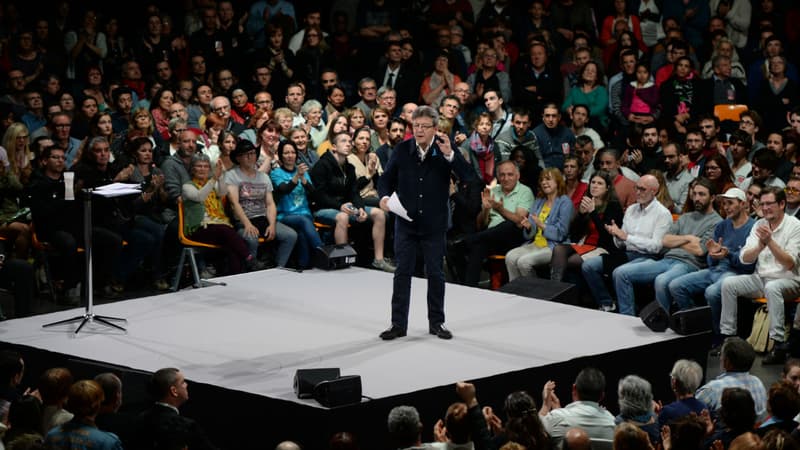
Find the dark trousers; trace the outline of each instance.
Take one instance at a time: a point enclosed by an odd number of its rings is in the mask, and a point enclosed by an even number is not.
[[[522,244],[523,240],[522,231],[512,222],[507,220],[495,226],[465,237],[465,244],[468,250],[468,255],[464,281],[467,286],[477,286],[480,278],[480,274],[483,262],[489,255],[496,254],[504,254],[510,250]]]
[[[230,226],[219,224],[212,224],[198,229],[191,236],[192,239],[200,242],[219,245],[226,254],[228,261],[229,272],[232,274],[242,273],[244,269],[243,262],[251,255],[243,238]]]
[[[14,297],[14,311],[16,318],[30,314],[30,307],[33,297],[34,283],[33,268],[27,261],[18,259],[13,259],[5,261],[0,269],[0,286],[10,289]]]
[[[406,225],[401,219],[396,220],[394,248],[397,267],[394,274],[392,304],[392,324],[407,330],[410,299],[411,278],[414,273],[417,259],[417,249],[421,251],[424,259],[427,282],[427,300],[429,325],[441,324],[445,322],[444,305],[445,283],[443,267],[443,260],[446,243],[445,231],[434,233],[427,232],[421,233]]]

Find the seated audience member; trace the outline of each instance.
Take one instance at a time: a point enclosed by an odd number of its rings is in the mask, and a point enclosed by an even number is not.
[[[674,205],[670,212],[679,214],[683,212],[688,196],[690,184],[695,178],[687,168],[688,162],[688,154],[685,148],[682,144],[675,142],[668,142],[662,149],[665,161],[666,169],[664,174],[669,193]]]
[[[672,298],[682,309],[694,305],[694,296],[704,291],[704,297],[712,312],[712,326],[718,346],[721,342],[719,335],[721,308],[721,290],[723,280],[730,276],[751,272],[754,267],[750,264],[743,264],[740,260],[740,253],[755,221],[748,216],[746,194],[738,188],[732,188],[720,195],[727,217],[715,226],[713,235],[705,244],[707,251],[707,268],[681,276],[671,281],[668,286]]]
[[[520,277],[529,276],[536,277],[536,267],[548,265],[552,256],[552,250],[556,245],[564,243],[568,238],[569,227],[574,212],[570,198],[565,195],[565,188],[564,181],[559,170],[554,168],[547,168],[541,173],[539,181],[539,192],[531,207],[531,211],[527,218],[522,221],[523,235],[529,242],[506,253],[505,262],[510,282]]]
[[[540,174],[543,169],[538,163],[540,161],[525,148],[521,146],[518,146],[511,151],[509,160],[513,161],[517,166],[520,172],[520,183],[534,190],[538,189],[537,184]],[[482,184],[484,182],[480,180]]]
[[[726,157],[718,153],[712,153],[707,159],[704,168],[704,177],[710,181],[718,195],[716,195],[712,205],[714,209],[721,217],[726,218],[726,213],[722,207],[723,199],[722,194],[735,186],[732,173]]]
[[[155,247],[155,238],[148,232],[135,226],[133,201],[131,197],[108,198],[99,196],[92,196],[93,254],[104,253],[112,257],[111,271],[102,265],[105,258],[100,260],[96,266],[100,271],[99,282],[94,286],[105,286],[102,291],[109,296],[116,296],[124,290],[125,284],[141,262]],[[110,163],[110,145],[104,137],[95,137],[89,142],[87,150],[75,166],[75,193],[82,193],[84,189],[95,188],[117,182],[128,181],[134,170],[134,166],[119,167]],[[123,239],[130,244],[123,248]]]
[[[797,256],[800,252],[800,219],[785,214],[786,193],[781,189],[770,186],[761,190],[760,203],[764,217],[755,222],[740,252],[740,261],[745,264],[755,264],[754,273],[729,277],[723,281],[721,298],[722,304],[720,331],[723,335],[737,335],[737,321],[738,297],[754,298],[766,297],[770,323],[769,336],[775,343],[774,347],[763,360],[762,364],[783,364],[792,344],[800,340],[800,331],[793,326],[787,339],[784,323],[784,298],[797,298],[800,293],[800,279],[797,268]],[[795,321],[800,317],[798,309]]]
[[[40,400],[33,395],[25,395],[12,402],[8,406],[8,416],[2,436],[2,443],[6,449],[16,448],[18,449],[23,447],[22,443],[29,439],[35,439],[41,442],[44,434],[41,427],[42,423],[42,406]]]
[[[387,420],[388,436],[393,445],[398,449],[415,448],[421,447],[422,423],[417,410],[412,406],[396,406],[390,411]]]
[[[505,443],[514,443],[522,445],[525,449],[545,450],[551,448],[550,437],[544,428],[541,417],[538,415],[535,401],[526,391],[516,391],[507,395],[504,404],[504,410],[507,420],[504,425],[488,406],[483,414],[495,434],[494,439],[494,445],[499,448]]]
[[[315,99],[305,101],[301,109],[301,114],[305,120],[305,126],[307,127],[309,136],[309,147],[315,151],[324,140],[325,140],[327,128],[325,123],[322,118],[322,105]]]
[[[42,413],[41,430],[45,433],[56,427],[72,420],[74,416],[73,412],[66,410],[65,406],[68,399],[70,388],[73,384],[73,377],[69,369],[63,368],[52,368],[45,371],[39,379],[39,392],[42,402]]]
[[[626,210],[637,201],[638,193],[635,186],[635,182],[624,176],[622,172],[622,167],[620,163],[621,156],[618,150],[610,148],[605,148],[597,151],[596,160],[598,161],[599,169],[608,171],[614,178],[614,185],[616,194],[625,212]]]
[[[255,145],[258,152],[256,163],[259,171],[264,173],[269,174],[270,170],[278,166],[276,152],[278,144],[282,141],[280,133],[280,128],[278,124],[275,120],[269,120],[261,125],[257,132]]]
[[[660,443],[660,429],[656,420],[656,415],[653,409],[653,397],[651,384],[647,380],[635,375],[628,375],[621,379],[618,384],[618,401],[620,409],[620,413],[615,417],[615,423],[632,423],[647,433],[651,443],[656,444]]]
[[[521,223],[527,216],[534,199],[531,189],[519,182],[519,170],[513,162],[507,161],[499,164],[497,168],[498,184],[492,188],[486,187],[481,195],[482,201],[482,208],[477,220],[479,231],[474,234],[466,236],[463,241],[468,255],[466,266],[464,284],[474,287],[478,285],[482,265],[485,258],[492,254],[504,254],[522,243],[524,238],[521,229]]]
[[[483,410],[477,401],[475,385],[459,381],[456,385],[456,392],[461,401],[451,404],[448,408],[444,420],[439,420],[434,426],[434,436],[440,444],[426,444],[428,448],[436,449],[443,448],[492,448],[492,444]]]
[[[78,242],[82,242],[83,232],[80,219],[80,206],[76,200],[66,200],[64,179],[65,161],[65,153],[62,148],[52,146],[44,148],[39,160],[41,168],[34,172],[26,189],[26,196],[29,203],[38,239],[42,242],[47,242],[55,251],[49,256],[56,293],[60,298],[70,289],[74,288],[81,279],[81,257],[77,254]]]
[[[402,118],[392,118],[389,123],[389,128],[388,141],[376,149],[375,152],[378,157],[380,166],[383,167],[387,164],[391,155],[395,148],[403,139],[405,133],[406,125]]]
[[[320,157],[315,150],[309,146],[309,136],[305,129],[301,126],[298,126],[291,129],[288,136],[290,141],[293,142],[298,153],[298,161],[304,162],[306,164],[310,167],[314,166]]]
[[[235,219],[235,227],[246,243],[250,254],[255,260],[255,268],[262,268],[257,259],[258,255],[259,238],[263,237],[267,241],[275,240],[277,244],[276,264],[280,267],[286,267],[298,235],[293,229],[277,221],[277,211],[273,196],[273,186],[269,175],[257,170],[256,161],[256,149],[251,142],[243,140],[238,143],[230,157],[237,165],[225,174],[224,180],[231,209]]]
[[[781,375],[781,380],[787,381],[793,384],[800,391],[800,359],[792,357],[788,359],[784,365]]]
[[[533,130],[539,145],[543,167],[550,167],[563,168],[564,156],[570,153],[572,148],[575,144],[575,137],[570,129],[560,124],[561,116],[558,106],[554,103],[549,103],[544,105],[542,115],[542,122]]]
[[[697,114],[703,112],[698,110],[697,97],[699,96],[697,78],[693,70],[694,64],[690,58],[685,56],[676,59],[674,63],[674,70],[671,76],[659,86],[659,96],[662,108],[662,116],[671,121],[670,128],[680,133],[685,133],[687,126]]]
[[[660,117],[660,110],[659,91],[652,78],[646,64],[639,62],[636,66],[634,79],[623,87],[622,95],[621,112],[624,117],[629,123],[634,124],[647,125],[652,123]]]
[[[706,439],[707,424],[705,420],[698,415],[691,414],[680,418],[675,421],[669,426],[662,428],[662,444],[663,448],[680,449],[696,449],[703,448],[705,437]]]
[[[756,432],[763,437],[768,433],[774,430],[781,430],[785,432],[790,433],[798,427],[797,416],[800,411],[800,394],[791,382],[780,380],[771,385],[768,393],[767,406],[767,419],[761,423]]]
[[[377,181],[383,172],[383,168],[376,153],[372,149],[370,142],[371,129],[364,127],[356,131],[353,136],[353,151],[347,158],[347,162],[355,168],[355,174],[357,178],[357,188],[361,197],[364,201],[365,205],[373,207],[378,206]],[[379,107],[372,111],[380,111]]]
[[[497,135],[494,141],[495,149],[495,153],[499,155],[499,161],[510,159],[511,151],[521,145],[528,153],[528,159],[535,161],[537,165],[542,161],[538,143],[535,135],[531,127],[531,114],[528,109],[520,107],[516,107],[512,109],[512,126],[506,129]]]
[[[752,141],[745,131],[741,130],[736,130],[729,136],[728,159],[729,164],[734,180],[734,184],[745,192],[747,188],[744,184],[745,180],[749,177],[752,170],[752,166],[748,158],[752,145]]]
[[[648,450],[654,448],[650,442],[648,434],[639,427],[632,423],[628,422],[622,422],[613,432],[613,448],[617,450]]]
[[[670,387],[675,396],[675,401],[663,406],[658,414],[658,427],[659,431],[664,425],[670,425],[679,419],[688,416],[693,413],[699,415],[708,407],[705,404],[694,397],[694,393],[700,385],[703,379],[703,368],[696,362],[692,360],[680,359],[674,364],[670,374]]]
[[[577,138],[584,136],[589,138],[594,148],[601,148],[605,147],[605,143],[597,131],[589,126],[591,118],[589,107],[582,104],[576,104],[573,107],[570,117],[570,129],[576,137],[576,149],[577,147]],[[574,149],[572,153],[575,153]]]
[[[708,179],[701,178],[696,182],[691,192],[695,210],[681,215],[662,238],[662,248],[667,249],[662,259],[657,260],[646,258],[640,258],[625,264],[614,270],[613,277],[620,313],[634,315],[636,309],[633,285],[654,282],[656,299],[664,310],[669,313],[672,307],[673,299],[668,288],[671,281],[683,275],[706,268],[706,243],[713,233],[714,227],[722,218],[711,208],[715,193]],[[691,307],[691,304],[679,305],[681,309]]]
[[[189,398],[188,385],[183,373],[178,368],[162,368],[153,373],[148,385],[148,392],[154,400],[153,404],[139,415],[137,423],[137,448],[186,448],[205,450],[213,450],[217,448],[207,437],[199,425],[194,420],[181,415],[179,409]]]
[[[724,397],[723,392],[730,388],[743,388],[749,392],[752,397],[753,406],[755,415],[759,421],[766,417],[766,407],[767,393],[763,384],[759,378],[749,373],[756,356],[753,348],[747,341],[735,336],[726,339],[722,346],[720,354],[720,366],[722,373],[699,388],[695,394],[696,398],[707,405],[712,417],[720,416],[720,409],[723,405],[722,401]]]
[[[490,185],[495,178],[495,171],[496,157],[495,144],[492,134],[492,116],[488,113],[481,113],[475,120],[472,127],[473,130],[468,139],[460,147],[464,159],[470,162],[474,168],[478,177],[482,179],[486,185]]]
[[[597,63],[590,61],[580,67],[578,77],[578,84],[570,89],[562,105],[561,110],[571,117],[574,106],[579,104],[588,106],[591,118],[596,122],[590,124],[594,128],[604,131],[608,127],[609,121],[608,109],[609,99],[608,91],[604,84],[604,77]]]
[[[660,185],[653,175],[644,175],[636,184],[636,193],[637,203],[626,210],[621,227],[613,221],[610,225],[605,225],[606,230],[613,236],[614,244],[625,252],[618,255],[618,259],[612,254],[593,257],[584,261],[581,268],[585,280],[596,301],[597,305],[605,309],[614,310],[612,298],[605,285],[603,274],[612,274],[613,269],[626,262],[651,259],[660,253],[663,247],[663,239],[673,222],[671,214],[655,197]],[[619,311],[632,315],[632,300],[626,311]]]
[[[671,212],[674,208],[674,203],[670,195],[666,179],[663,173],[657,169],[653,169],[648,173],[657,179],[659,183],[659,189],[656,195],[656,199]]]
[[[269,172],[274,189],[278,221],[293,229],[297,234],[297,242],[298,264],[301,269],[310,268],[312,252],[318,247],[322,246],[322,242],[314,224],[313,217],[309,205],[309,198],[314,192],[314,186],[308,173],[309,169],[307,165],[303,163],[297,164],[297,155],[293,144],[287,141],[279,144],[277,155],[281,166]]]
[[[588,183],[581,181],[581,177],[583,169],[580,163],[581,159],[576,156],[569,155],[565,159],[564,167],[563,171],[565,187],[565,194],[571,199],[574,210],[577,210],[580,204],[581,200],[585,195],[588,189]]]
[[[745,435],[751,435],[757,439],[757,435],[752,432],[757,422],[754,399],[751,391],[742,387],[725,387],[720,391],[721,398],[718,413],[718,425],[705,443],[706,447],[716,441],[720,441],[724,448],[737,448],[732,444],[734,440],[740,439]],[[764,401],[766,401],[766,393],[764,393]]]
[[[623,213],[613,187],[612,176],[606,171],[599,171],[592,176],[588,193],[582,198],[570,227],[571,240],[580,245],[568,244],[560,244],[554,247],[551,262],[551,280],[558,281],[565,279],[576,280],[582,282],[580,275],[581,267],[585,259],[605,253],[622,251],[614,245],[613,236],[607,231],[606,226],[614,223],[623,225]],[[586,286],[582,283],[581,287],[585,291]],[[611,304],[600,307],[610,308]],[[567,277],[567,272],[575,273]]]
[[[123,444],[123,448],[133,448],[135,441],[135,417],[126,413],[120,413],[119,410],[122,404],[122,382],[118,376],[110,372],[106,372],[97,375],[93,379],[102,387],[104,394],[104,400],[96,417],[95,422],[98,428],[104,431],[113,433],[119,437]]]
[[[340,133],[350,132],[350,122],[347,116],[343,114],[339,114],[334,118],[333,118],[328,122],[327,139],[322,142],[317,148],[317,152],[320,157],[333,147],[332,140],[333,136]]]
[[[255,266],[255,257],[251,254],[244,240],[234,229],[224,210],[221,198],[225,196],[226,191],[223,181],[219,179],[222,174],[221,166],[217,166],[213,174],[209,177],[211,171],[209,158],[203,154],[196,154],[192,157],[191,168],[191,180],[182,186],[182,193],[184,213],[184,234],[191,239],[200,242],[218,245],[225,253],[227,257],[228,272],[232,274],[242,273],[246,268],[251,268]]]
[[[334,237],[336,244],[346,244],[348,240],[348,224],[364,223],[368,220],[372,221],[371,232],[374,251],[373,268],[390,272],[396,269],[384,257],[384,249],[386,214],[379,208],[365,207],[363,198],[359,195],[355,169],[347,160],[353,146],[351,137],[345,132],[334,136],[333,148],[321,156],[319,161],[311,170],[311,178],[316,188],[316,198],[314,219],[334,227]]]
[[[760,202],[760,194],[764,187],[759,181],[754,181],[746,188],[746,196],[748,200],[748,209],[750,217],[756,220],[764,217],[763,211]]]
[[[763,148],[755,152],[751,161],[752,167],[752,172],[750,177],[744,180],[742,184],[742,189],[746,190],[752,182],[757,181],[766,187],[773,186],[783,190],[785,183],[774,174],[780,162],[780,158],[772,151],[766,148]]]
[[[614,435],[615,420],[613,415],[598,403],[603,399],[606,386],[605,377],[602,372],[595,368],[590,367],[584,369],[578,374],[572,387],[572,402],[562,408],[559,399],[554,395],[555,383],[550,380],[545,386],[543,393],[543,405],[539,412],[545,429],[555,444],[563,438],[567,430],[574,427],[579,427],[584,429],[592,439],[604,439],[611,440]]]
[[[103,390],[97,382],[90,380],[82,380],[75,383],[69,388],[68,403],[75,416],[69,421],[49,431],[46,436],[45,443],[49,448],[59,450],[66,450],[78,448],[91,448],[101,450],[122,450],[122,444],[118,437],[112,433],[99,430],[95,424],[95,418],[99,411],[104,398]]]

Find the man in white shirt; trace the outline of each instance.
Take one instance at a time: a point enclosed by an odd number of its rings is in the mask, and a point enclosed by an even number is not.
[[[767,186],[760,193],[760,203],[764,216],[754,224],[744,246],[740,252],[740,261],[745,264],[756,263],[756,268],[754,274],[733,276],[724,280],[722,287],[722,311],[720,331],[724,335],[737,335],[737,297],[766,298],[770,323],[769,337],[776,342],[773,349],[764,359],[761,364],[783,364],[789,350],[784,327],[784,299],[794,299],[800,295],[800,277],[797,273],[798,259],[800,252],[800,220],[785,214],[786,195],[783,189]],[[796,335],[800,326],[800,315],[796,314],[791,334]]]
[[[612,225],[606,225],[606,229],[614,238],[615,245],[625,251],[621,260],[613,261],[611,255],[603,255],[587,259],[583,263],[581,268],[584,278],[601,310],[608,311],[614,311],[612,299],[603,279],[603,273],[610,273],[616,267],[627,262],[642,258],[653,258],[661,251],[663,239],[673,222],[671,213],[655,197],[660,185],[657,179],[651,175],[645,175],[636,182],[636,203],[627,208],[624,217],[622,227],[612,221]]]
[[[599,405],[604,395],[606,384],[604,374],[596,368],[589,367],[584,369],[578,374],[572,387],[572,402],[562,408],[559,399],[554,395],[555,383],[549,380],[545,385],[543,392],[544,399],[539,414],[543,425],[553,441],[555,448],[560,448],[560,441],[569,429],[576,427],[583,428],[592,439],[613,439],[615,423],[613,415]]]

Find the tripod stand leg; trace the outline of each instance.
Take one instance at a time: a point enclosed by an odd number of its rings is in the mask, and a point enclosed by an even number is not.
[[[94,319],[102,319],[107,321],[109,320],[114,321],[118,321],[127,323],[127,319],[109,316],[101,315],[96,315],[95,314]]]
[[[72,318],[59,321],[46,324],[45,323],[42,327],[44,328],[63,325],[80,321],[85,320],[87,316],[85,315],[81,315],[83,316],[77,316]]]
[[[78,334],[82,328],[86,325],[86,323],[90,320],[91,316],[87,315],[85,315],[81,323],[77,328],[74,333],[74,334]]]
[[[93,321],[99,322],[106,325],[126,332],[126,329],[106,319],[117,320],[124,320],[126,319],[107,318],[109,317],[99,316],[95,316]]]

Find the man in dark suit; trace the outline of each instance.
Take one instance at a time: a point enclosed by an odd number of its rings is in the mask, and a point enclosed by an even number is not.
[[[725,104],[738,104],[747,103],[747,88],[740,79],[732,77],[732,63],[729,57],[722,55],[718,55],[712,60],[713,74],[710,79],[702,80],[698,83],[697,96],[695,102],[696,108],[693,108],[693,115],[696,112],[702,114],[713,114],[716,105]]]
[[[393,88],[396,92],[397,99],[396,101],[398,105],[402,105],[406,103],[418,101],[421,83],[421,75],[409,65],[402,63],[402,48],[400,42],[394,41],[387,43],[386,56],[387,63],[381,65],[373,77],[379,87],[386,86]]]
[[[398,217],[395,223],[395,255],[397,267],[394,277],[392,301],[392,326],[380,335],[381,339],[390,340],[406,335],[410,299],[411,277],[415,269],[417,247],[422,251],[426,269],[429,332],[443,339],[452,339],[452,334],[444,325],[444,281],[443,262],[449,218],[449,206],[448,202],[451,171],[455,172],[461,180],[467,180],[474,176],[473,170],[458,151],[454,151],[446,134],[437,129],[438,113],[432,107],[422,106],[416,109],[412,115],[413,138],[400,143],[392,154],[378,185],[381,208],[389,212],[389,197],[395,191],[400,201],[407,210],[410,221]]]
[[[139,416],[136,448],[145,449],[180,448],[187,446],[192,449],[215,450],[217,447],[209,441],[206,435],[195,421],[180,415],[178,408],[188,400],[188,385],[182,373],[177,368],[164,368],[155,372],[150,380],[149,391],[155,400],[154,404]]]

